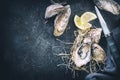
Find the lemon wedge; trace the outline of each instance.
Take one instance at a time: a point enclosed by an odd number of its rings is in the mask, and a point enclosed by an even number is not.
[[[75,15],[74,20],[74,22],[77,27],[81,25],[82,25],[80,17],[77,15]]]
[[[85,31],[86,30],[90,29],[92,26],[92,24],[88,23],[84,24],[83,24],[81,28],[81,29]]]
[[[88,23],[91,21],[97,18],[97,17],[94,13],[90,12],[85,12],[85,13],[80,16],[82,17],[80,17],[77,15],[75,15],[74,20],[74,22],[76,26],[77,27],[82,30],[86,30],[90,28],[92,25],[93,24]]]
[[[81,17],[80,17],[83,24],[86,23],[87,23],[97,18],[97,17],[94,13],[90,12],[86,12],[82,14]]]

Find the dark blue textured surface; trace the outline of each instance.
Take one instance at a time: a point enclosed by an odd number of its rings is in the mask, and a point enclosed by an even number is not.
[[[51,48],[55,46],[60,46],[65,47],[66,51],[70,49],[71,45],[67,45],[63,44],[56,40],[56,39],[53,35],[53,21],[55,17],[49,19],[47,23],[45,24],[44,14],[45,12],[46,7],[50,5],[50,1],[44,0],[3,0],[5,1],[1,1],[1,13],[0,24],[1,22],[0,31],[0,37],[1,35],[0,42],[0,49],[1,47],[0,54],[0,64],[1,62],[0,69],[0,80],[72,80],[72,73],[69,71],[67,72],[66,68],[62,66],[61,67],[57,67],[58,64],[62,63],[62,62],[61,58],[54,55],[54,54],[58,54],[64,50],[62,48],[56,49]],[[95,12],[94,9],[93,3],[89,0],[75,0],[74,2],[71,0],[67,0],[67,3],[71,5],[72,13],[68,27],[71,27],[58,39],[60,39],[66,42],[73,42],[75,38],[73,31],[77,29],[74,24],[73,22],[73,18],[75,14],[80,15],[84,12],[86,11],[90,11]],[[118,24],[116,27],[119,26],[118,22],[119,24],[118,18],[117,16],[113,16],[112,14],[108,15],[110,13],[103,12],[106,17],[105,17],[110,25],[113,26],[109,29],[114,29],[113,24]],[[115,34],[114,34],[116,41],[120,44],[119,42],[120,38],[115,35],[119,36],[117,32],[120,32],[118,31],[119,27],[118,28],[118,29],[114,30]],[[85,77],[86,73],[82,72],[81,72],[77,78],[82,80]],[[104,48],[106,47],[106,43],[104,38],[102,36],[101,43],[99,44],[103,45],[104,43]],[[96,20],[92,22],[94,25],[99,26],[98,20]]]

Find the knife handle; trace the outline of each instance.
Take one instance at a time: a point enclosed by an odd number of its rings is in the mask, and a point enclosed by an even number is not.
[[[110,49],[111,53],[111,54],[113,57],[116,63],[120,66],[120,61],[119,63],[120,59],[120,54],[118,49],[115,43],[115,41],[114,41],[112,36],[107,36],[109,37],[106,37],[109,49]]]

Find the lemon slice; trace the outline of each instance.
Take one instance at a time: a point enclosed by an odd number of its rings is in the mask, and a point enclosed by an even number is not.
[[[97,17],[94,13],[90,12],[84,12],[86,13],[82,14],[80,18],[82,22],[82,24],[87,23],[97,18]]]
[[[82,30],[84,31],[90,29],[92,25],[93,24],[88,23],[78,26],[77,27]]]
[[[75,15],[74,20],[74,22],[76,26],[77,27],[82,30],[86,30],[88,29],[93,25],[89,23],[82,24],[81,18],[79,16]]]
[[[88,23],[91,21],[97,18],[97,17],[94,13],[90,12],[85,12],[85,13],[80,16],[82,17],[80,17],[76,15],[75,14],[74,21],[74,22],[76,26],[77,27],[82,30],[86,30],[90,28],[92,25],[93,24]]]
[[[75,15],[74,20],[75,25],[79,28],[79,26],[81,26],[82,25],[80,17],[77,15]]]

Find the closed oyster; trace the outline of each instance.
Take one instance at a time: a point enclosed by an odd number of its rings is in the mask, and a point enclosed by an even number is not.
[[[92,46],[92,51],[93,49],[92,53],[93,59],[94,60],[97,62],[104,62],[106,59],[106,55],[105,51],[101,48],[102,47],[97,44],[95,42]]]
[[[92,29],[87,33],[86,37],[90,37],[92,41],[92,43],[99,43],[99,42],[101,35],[102,29],[100,28],[95,28],[97,29]]]
[[[93,0],[94,2],[99,8],[112,13],[112,14],[116,15],[120,14],[120,5],[118,3],[113,0]]]
[[[83,31],[82,33],[79,29],[78,32],[78,36],[77,36],[71,49],[71,53],[69,54],[71,54],[71,58],[74,63],[76,68],[81,68],[82,66],[87,64],[91,59],[91,41],[89,42],[83,43],[84,37],[86,35],[83,35]]]
[[[46,8],[45,15],[45,19],[49,18],[63,11],[64,10],[64,6],[60,4],[56,3],[55,3],[51,5]]]
[[[63,8],[65,9],[62,13],[57,16],[54,22],[54,36],[59,36],[63,34],[68,24],[69,19],[71,14],[71,10],[70,5],[67,5]]]

